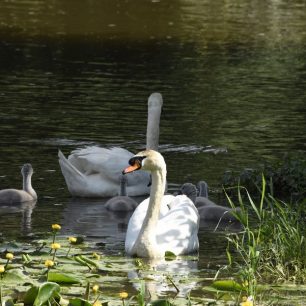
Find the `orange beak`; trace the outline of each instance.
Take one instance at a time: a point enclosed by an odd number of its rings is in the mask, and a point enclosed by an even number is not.
[[[135,164],[130,166],[126,168],[121,172],[124,174],[129,173],[137,170],[141,168],[141,165],[137,162],[135,162]]]

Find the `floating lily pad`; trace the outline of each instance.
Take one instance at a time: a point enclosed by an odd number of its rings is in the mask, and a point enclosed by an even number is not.
[[[48,280],[49,282],[53,282],[67,284],[74,284],[81,283],[81,281],[75,277],[68,274],[56,272],[53,272],[49,271],[48,276]]]
[[[219,280],[213,282],[212,287],[218,290],[225,291],[235,291],[239,292],[244,290],[244,288],[238,283],[233,280]]]

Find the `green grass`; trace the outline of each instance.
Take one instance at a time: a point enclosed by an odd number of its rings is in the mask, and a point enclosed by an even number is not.
[[[253,297],[255,301],[259,299],[258,295],[262,284],[278,284],[290,282],[296,284],[305,284],[306,276],[306,226],[303,214],[303,208],[306,202],[301,202],[300,205],[295,205],[294,209],[289,205],[266,194],[266,180],[262,177],[261,197],[256,204],[245,188],[238,186],[238,205],[235,204],[227,194],[228,203],[233,207],[241,207],[241,213],[235,215],[243,225],[243,230],[239,233],[227,234],[228,244],[227,253],[230,267],[236,268],[238,281],[242,284],[247,295]],[[245,193],[242,197],[242,192]]]

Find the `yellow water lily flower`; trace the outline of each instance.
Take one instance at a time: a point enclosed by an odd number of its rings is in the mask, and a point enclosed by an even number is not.
[[[96,293],[99,291],[99,286],[98,285],[94,285],[92,288],[92,290],[95,294]]]
[[[93,304],[93,306],[102,306],[102,303],[99,301],[95,301]]]
[[[6,253],[6,257],[5,255],[6,259],[11,260],[15,257],[14,256],[13,253]]]
[[[101,256],[95,252],[94,252],[92,256],[96,259],[99,260],[100,260]]]
[[[58,243],[52,243],[51,245],[51,249],[52,249],[56,250],[61,248],[61,245]]]
[[[121,299],[126,299],[128,297],[128,293],[124,291],[122,292],[120,292],[119,295]]]
[[[62,227],[58,224],[52,224],[52,229],[56,231],[60,230],[61,228]]]
[[[47,268],[50,268],[54,266],[54,261],[52,260],[46,260],[45,263],[44,263]]]
[[[242,303],[241,301],[240,306],[253,306],[253,297],[251,296],[247,297],[242,297]]]
[[[5,271],[5,267],[2,265],[0,265],[0,273],[4,273]]]
[[[76,243],[77,242],[77,238],[75,237],[69,237],[68,239],[70,243]]]

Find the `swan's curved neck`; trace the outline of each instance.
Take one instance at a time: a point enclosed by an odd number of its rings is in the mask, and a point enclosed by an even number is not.
[[[23,178],[23,190],[30,194],[33,198],[33,199],[37,199],[37,195],[35,191],[32,187],[31,182],[31,175],[24,175]]]
[[[149,204],[147,212],[140,231],[136,241],[133,247],[133,253],[141,257],[147,257],[152,258],[163,257],[164,255],[158,247],[156,240],[156,233],[157,225],[159,218],[161,202],[164,195],[166,182],[166,169],[160,169],[151,173],[152,177],[152,184],[151,188]]]
[[[159,139],[159,130],[160,120],[161,110],[161,106],[152,105],[154,106],[148,106],[148,114],[147,129],[146,140],[147,138],[146,148],[147,150],[151,149],[157,151],[158,151]]]

